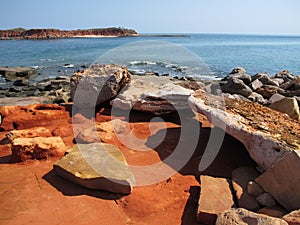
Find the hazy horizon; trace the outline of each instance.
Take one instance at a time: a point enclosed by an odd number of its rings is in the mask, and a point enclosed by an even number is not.
[[[2,12],[0,15],[0,29],[4,30],[21,27],[26,29],[37,28],[53,28],[65,30],[117,27],[121,27],[133,29],[142,34],[189,33],[220,34],[250,34],[283,35],[300,35],[300,28],[298,24],[300,20],[300,14],[297,12],[300,7],[300,1],[296,0],[254,0],[250,1],[230,0],[225,1],[217,0],[206,1],[202,0],[188,0],[184,2],[177,0],[169,0],[161,1],[157,0],[147,1],[141,1],[133,0],[125,2],[125,1],[112,0],[103,2],[95,0],[89,0],[84,2],[76,0],[62,2],[55,0],[46,2],[34,0],[23,1],[11,0],[1,0],[0,5]]]

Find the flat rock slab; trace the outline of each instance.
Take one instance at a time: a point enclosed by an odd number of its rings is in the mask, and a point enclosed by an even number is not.
[[[218,178],[207,176],[200,176],[201,189],[199,202],[197,214],[197,221],[202,224],[211,225],[215,224],[218,214],[233,207],[234,207],[234,203],[232,193],[230,187],[230,180],[222,178]]]
[[[152,75],[146,76],[142,76],[132,75],[131,77],[132,79],[130,84],[118,94],[118,96],[110,103],[115,107],[120,109],[127,110],[134,109],[140,111],[153,113],[158,115],[163,114],[167,114],[178,110],[185,109],[189,108],[187,100],[188,98],[194,91],[185,88],[181,86],[177,85],[167,77],[159,77]]]
[[[268,216],[267,215],[257,214],[242,208],[237,208],[239,209],[231,209],[220,214],[218,216],[216,223],[216,225],[268,225],[287,225],[289,224],[285,221],[281,219]]]
[[[135,180],[123,155],[118,147],[110,144],[96,143],[92,143],[90,144],[78,144],[72,147],[68,154],[54,164],[54,169],[57,174],[73,182],[81,185],[87,188],[107,191],[117,193],[127,194],[131,193]]]
[[[189,103],[193,110],[203,114],[215,125],[222,128],[229,134],[243,143],[250,155],[260,167],[266,170],[273,167],[276,163],[292,151],[300,149],[300,122],[292,119],[286,115],[255,103],[239,100],[226,98],[221,96],[210,95],[204,92],[198,91],[189,98]]]

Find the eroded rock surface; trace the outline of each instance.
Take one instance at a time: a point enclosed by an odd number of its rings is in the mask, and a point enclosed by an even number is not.
[[[194,111],[204,114],[213,124],[222,128],[228,133],[243,143],[248,151],[251,157],[257,162],[259,166],[266,170],[270,168],[292,151],[300,149],[300,123],[283,114],[257,104],[240,100],[219,97],[207,94],[201,91],[199,91],[189,98],[190,105]]]
[[[231,209],[220,214],[218,216],[216,223],[216,225],[247,225],[251,224],[260,225],[287,225],[289,224],[285,221],[281,219],[268,216],[267,215],[257,214],[242,208],[237,208],[239,209]]]
[[[129,72],[126,67],[121,66],[113,64],[103,65],[99,65],[95,64],[90,68],[84,71],[76,73],[71,77],[71,98],[73,99],[75,107],[84,108],[94,107],[102,103],[112,99],[117,96],[118,92],[129,82],[130,82],[131,76]]]

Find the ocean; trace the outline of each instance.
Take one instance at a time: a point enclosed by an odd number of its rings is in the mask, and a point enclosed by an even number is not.
[[[182,35],[147,35],[139,37],[99,38],[84,38],[41,40],[0,40],[0,66],[14,67],[19,66],[25,66],[37,68],[38,75],[34,77],[33,81],[65,75],[69,76],[77,70],[81,70],[89,66],[93,63],[115,63],[125,65],[137,74],[141,74],[148,71],[171,76],[191,76],[203,79],[215,79],[224,77],[235,67],[244,67],[249,75],[253,75],[259,72],[267,72],[272,75],[282,70],[288,70],[295,75],[300,75],[300,36],[250,35],[210,34],[186,34]],[[0,76],[0,85],[6,85],[5,81]]]

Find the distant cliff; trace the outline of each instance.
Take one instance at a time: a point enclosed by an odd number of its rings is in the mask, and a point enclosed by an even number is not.
[[[15,28],[17,29],[5,30],[0,30],[0,40],[21,39],[49,39],[66,38],[87,37],[100,36],[98,37],[104,36],[102,37],[109,36],[119,37],[128,36],[136,36],[139,34],[134,30],[130,29],[118,28],[102,28],[98,29],[76,30],[70,30],[48,29],[32,29],[26,30],[22,28]]]

